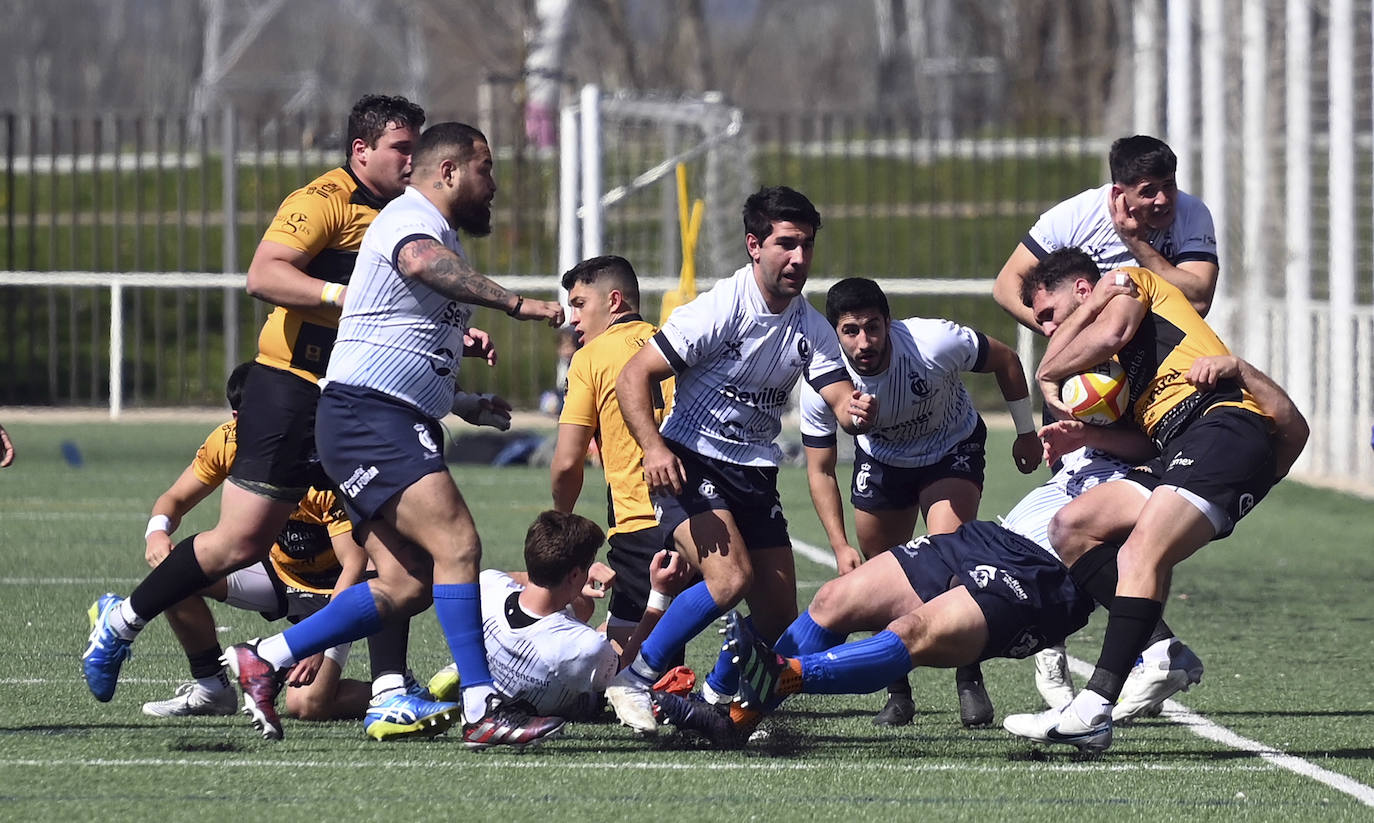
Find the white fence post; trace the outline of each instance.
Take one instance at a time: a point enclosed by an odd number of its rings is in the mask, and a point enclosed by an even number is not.
[[[222,271],[226,274],[236,274],[238,269],[237,260],[237,161],[236,119],[233,107],[226,105],[224,109],[222,174],[223,184],[224,238],[222,256]],[[223,326],[225,353],[225,375],[229,374],[238,363],[238,334],[239,324],[237,291],[225,288],[223,292],[224,305]]]
[[[109,283],[111,300],[109,340],[109,415],[111,419],[119,419],[122,409],[122,372],[123,350],[123,312],[122,307],[123,285],[117,281],[113,280]]]
[[[600,94],[598,86],[590,84],[582,87],[580,101],[580,121],[582,214],[581,251],[582,259],[600,255],[602,250],[601,155]]]

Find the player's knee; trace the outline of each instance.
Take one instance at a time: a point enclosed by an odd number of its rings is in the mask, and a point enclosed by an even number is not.
[[[1091,545],[1085,536],[1086,523],[1076,517],[1066,507],[1054,515],[1047,527],[1047,536],[1051,545],[1060,556],[1064,563],[1071,564]]]
[[[707,578],[708,589],[718,604],[730,608],[739,603],[749,592],[753,585],[754,577],[752,569],[747,567],[732,567],[714,570]]]
[[[845,591],[844,578],[836,578],[826,583],[820,587],[808,608],[809,613],[814,621],[823,626],[830,626],[841,621],[845,613],[848,600]]]

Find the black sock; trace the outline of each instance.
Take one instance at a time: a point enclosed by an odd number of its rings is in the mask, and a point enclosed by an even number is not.
[[[1104,542],[1088,550],[1069,569],[1071,577],[1077,585],[1097,602],[1110,610],[1112,606],[1118,579],[1116,560],[1120,547],[1120,543]]]
[[[1147,598],[1118,596],[1114,601],[1104,635],[1103,647],[1094,672],[1086,686],[1113,703],[1119,696],[1125,679],[1144,646],[1152,630],[1160,621],[1163,603]]]
[[[187,657],[190,667],[190,672],[193,679],[203,679],[213,677],[222,671],[223,665],[221,661],[222,651],[221,647],[217,644],[209,649],[194,653],[188,653]]]
[[[908,678],[902,678],[891,683],[888,687],[888,694],[895,696],[899,696],[912,697],[912,687]]]
[[[1116,560],[1121,545],[1113,542],[1105,542],[1088,550],[1070,569],[1070,575],[1077,585],[1091,596],[1096,602],[1111,610],[1118,578]],[[1161,618],[1156,624],[1146,646],[1176,636]]]
[[[199,592],[213,582],[204,572],[195,554],[194,545],[195,534],[180,541],[160,564],[152,569],[130,595],[129,602],[134,612],[145,622],[151,620],[173,605]]]
[[[372,678],[374,681],[386,674],[402,674],[406,673],[410,622],[410,616],[396,616],[384,620],[379,631],[368,637],[368,647]]]
[[[957,667],[955,672],[956,684],[975,682],[981,682],[983,679],[980,663],[973,663]]]

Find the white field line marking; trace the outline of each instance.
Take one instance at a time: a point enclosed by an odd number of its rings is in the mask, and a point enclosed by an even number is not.
[[[1262,743],[1244,737],[1192,711],[1182,704],[1172,700],[1165,700],[1163,717],[1185,726],[1196,735],[1235,749],[1255,754],[1275,766],[1315,780],[1329,787],[1353,797],[1368,806],[1374,806],[1374,789],[1347,776],[1325,769],[1299,757],[1289,755]],[[793,539],[794,552],[830,569],[836,569],[836,564],[833,555],[805,542]],[[1069,656],[1071,670],[1082,678],[1091,677],[1094,666],[1088,662]]]
[[[71,578],[55,577],[51,578],[41,577],[0,577],[0,585],[38,586],[43,585],[79,585],[96,587],[118,585],[135,585],[141,582],[141,578]]]
[[[1129,763],[1018,764],[975,766],[959,763],[942,764],[932,763],[875,764],[840,761],[813,763],[746,761],[714,764],[671,762],[599,762],[571,761],[557,755],[542,757],[527,754],[505,760],[485,755],[464,761],[463,767],[512,768],[538,769],[543,768],[594,770],[697,771],[767,772],[812,771],[883,771],[899,773],[946,772],[1003,773],[1029,770],[1043,772],[1147,772],[1188,773],[1250,771],[1268,771],[1264,766],[1184,764],[1172,765]],[[452,768],[453,760],[422,760],[380,761],[239,759],[227,757],[222,759],[165,758],[95,759],[70,758],[47,760],[28,758],[0,758],[0,766],[35,767],[101,766],[108,767],[164,767],[168,766],[262,768],[388,768],[417,769]]]

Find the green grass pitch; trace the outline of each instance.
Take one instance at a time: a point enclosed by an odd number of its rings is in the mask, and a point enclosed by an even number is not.
[[[970,731],[959,726],[951,672],[922,670],[914,674],[919,714],[912,726],[889,731],[869,724],[882,695],[793,699],[768,726],[770,736],[742,751],[720,752],[672,731],[644,741],[612,722],[575,724],[557,741],[525,753],[469,752],[453,739],[384,745],[365,739],[359,722],[310,724],[287,720],[284,742],[260,741],[242,717],[158,721],[140,714],[142,701],[169,696],[187,669],[167,627],[158,621],[140,639],[113,702],[99,705],[88,693],[77,667],[87,634],[85,608],[103,590],[127,594],[144,572],[140,535],[153,499],[187,463],[211,424],[8,423],[20,458],[0,475],[0,744],[0,808],[13,820],[276,820],[327,815],[347,820],[751,820],[1368,820],[1374,819],[1374,692],[1370,501],[1290,483],[1281,484],[1229,539],[1206,548],[1176,571],[1166,615],[1207,664],[1203,683],[1177,699],[1206,723],[1268,748],[1266,757],[1164,718],[1119,729],[1114,747],[1101,758],[1083,758],[1069,750],[1040,751],[996,728]],[[483,534],[486,566],[518,568],[524,526],[550,499],[544,469],[454,468]],[[1007,432],[993,432],[983,517],[996,516],[1045,475],[1024,478],[1011,470]],[[992,661],[983,667],[998,714],[1038,709],[1029,661]],[[796,539],[825,546],[798,468],[783,470],[782,497]],[[428,613],[414,622],[411,663],[423,677],[446,662],[442,636]],[[269,631],[259,616],[215,606],[224,644]],[[1068,645],[1075,658],[1094,660],[1104,623],[1101,613]],[[799,556],[800,598],[803,605],[832,572]],[[598,475],[591,473],[582,512],[598,520],[605,510]],[[704,673],[713,657],[714,634],[691,645],[688,662]],[[215,496],[190,517],[179,534],[210,526],[217,512]],[[79,469],[63,461],[60,445],[70,439],[85,459]],[[351,675],[366,678],[366,654],[359,648],[348,663]]]

